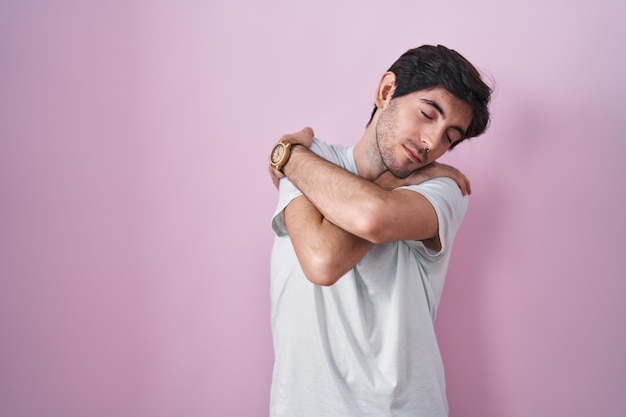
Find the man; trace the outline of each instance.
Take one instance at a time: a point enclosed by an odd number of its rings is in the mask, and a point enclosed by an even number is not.
[[[467,208],[469,185],[466,178],[454,168],[433,162],[465,139],[483,134],[488,124],[491,90],[481,79],[476,69],[460,54],[443,46],[425,46],[406,51],[382,77],[376,91],[374,112],[360,141],[352,147],[330,146],[317,139],[310,128],[283,137],[270,154],[271,170],[276,185],[280,177],[279,202],[271,223],[276,234],[271,263],[272,324],[275,360],[271,397],[271,415],[292,417],[351,416],[448,416],[443,367],[433,327],[433,322],[444,282],[452,243]]]

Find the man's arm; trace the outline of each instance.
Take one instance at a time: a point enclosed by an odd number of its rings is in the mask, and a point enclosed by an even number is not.
[[[282,218],[286,226],[300,265],[308,280],[318,285],[332,285],[355,265],[368,251],[372,243],[358,237],[339,228],[324,218],[316,207],[309,200],[306,196],[302,195],[292,200],[281,213]],[[314,132],[309,128],[305,128],[298,133],[284,135],[280,141],[311,147]],[[278,188],[283,174],[270,166],[269,171],[272,182]]]
[[[348,232],[373,243],[381,243],[400,240],[429,240],[437,237],[438,223],[436,212],[428,200],[420,194],[409,190],[400,189],[391,191],[384,189],[373,183],[348,172],[341,168],[321,158],[303,146],[294,146],[289,160],[283,169],[286,176],[296,185],[327,220]]]
[[[367,241],[341,229],[324,218],[317,208],[304,196],[299,196],[289,203],[284,212],[284,220],[301,268],[309,280],[318,285],[332,285],[359,262],[373,244]]]
[[[293,200],[286,208],[282,214],[300,264],[308,279],[317,285],[332,285],[356,264],[367,252],[373,243],[340,228],[325,218],[306,196],[300,196]],[[465,195],[469,190],[469,183],[464,175],[454,168],[443,164],[433,163],[406,178],[401,180],[388,173],[382,175],[374,182],[379,186],[388,191],[406,185],[417,184],[435,177],[448,176],[455,180]],[[286,135],[281,139],[294,143],[302,143],[306,146],[310,145],[313,134],[312,129],[305,129],[294,135]],[[270,167],[270,174],[273,182],[277,187],[279,179],[284,175]],[[347,172],[333,164],[329,164],[343,171]]]

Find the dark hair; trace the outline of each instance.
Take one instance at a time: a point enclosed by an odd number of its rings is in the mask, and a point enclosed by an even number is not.
[[[473,110],[473,117],[465,136],[460,140],[454,143],[451,148],[466,139],[481,135],[487,128],[490,116],[488,107],[492,90],[482,79],[478,71],[470,62],[457,52],[441,45],[425,45],[406,51],[388,70],[396,75],[396,85],[392,99],[406,95],[416,91],[437,87],[445,88],[451,94],[469,104]],[[377,109],[375,106],[370,119],[371,122]]]

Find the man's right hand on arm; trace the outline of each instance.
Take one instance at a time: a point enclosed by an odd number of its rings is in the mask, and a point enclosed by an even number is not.
[[[312,128],[308,127],[304,127],[301,131],[290,134],[283,135],[280,140],[284,142],[290,143],[293,145],[302,145],[306,147],[306,148],[310,148],[314,135]],[[269,170],[270,177],[275,187],[278,189],[280,179],[285,176],[283,173],[275,169],[270,165]]]
[[[300,131],[290,134],[283,135],[280,140],[293,144],[291,145],[299,144],[304,146],[309,149],[313,141],[314,133],[313,129],[309,127],[305,127]]]

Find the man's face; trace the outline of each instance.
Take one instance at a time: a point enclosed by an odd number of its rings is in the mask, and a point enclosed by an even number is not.
[[[398,98],[391,99],[382,110],[376,125],[376,139],[383,163],[392,174],[399,178],[405,178],[412,172],[436,160],[446,152],[453,143],[463,138],[472,120],[473,111],[469,104],[457,98],[441,87],[436,87],[431,89],[417,91]]]

